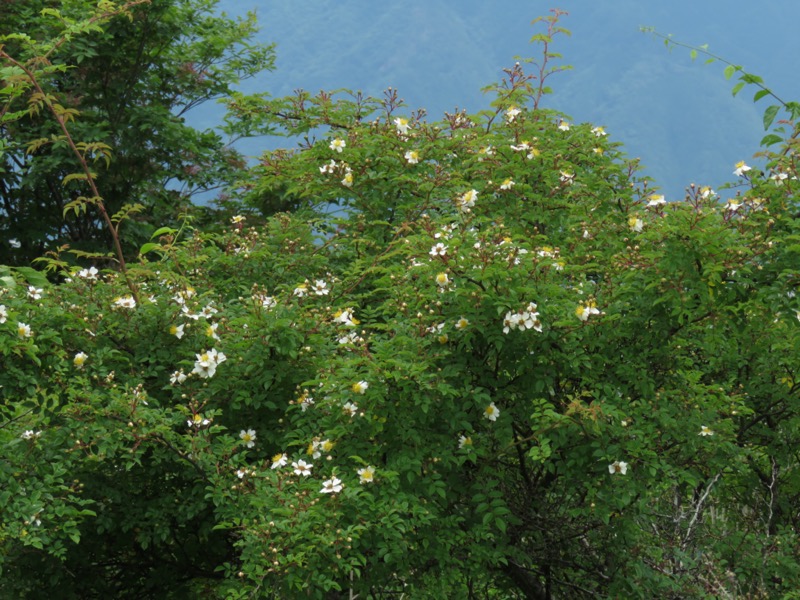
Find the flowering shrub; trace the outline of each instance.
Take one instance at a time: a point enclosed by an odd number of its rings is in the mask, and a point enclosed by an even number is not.
[[[91,596],[334,597],[338,592],[380,599],[402,593],[415,598],[467,597],[480,588],[489,597],[706,597],[789,594],[800,576],[795,558],[800,473],[796,459],[800,352],[795,171],[789,157],[775,154],[773,168],[790,176],[779,181],[743,170],[733,211],[712,191],[691,186],[685,199],[660,202],[600,126],[570,122],[537,104],[543,90],[516,64],[496,87],[493,108],[477,115],[455,114],[433,123],[405,110],[390,93],[384,101],[300,95],[249,108],[291,131],[318,132],[300,150],[268,152],[253,173],[252,197],[280,188],[299,200],[300,209],[265,219],[250,211],[213,231],[164,229],[124,278],[111,270],[64,269],[56,286],[31,269],[3,269],[0,297],[0,396],[3,400],[0,591],[10,598],[41,590]]]

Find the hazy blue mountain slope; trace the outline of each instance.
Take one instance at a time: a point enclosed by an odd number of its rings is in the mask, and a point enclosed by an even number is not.
[[[712,50],[758,74],[789,99],[800,98],[800,84],[793,79],[793,59],[800,49],[800,39],[792,32],[800,7],[794,0],[774,0],[768,3],[722,0],[691,1],[621,0],[600,3],[581,0],[565,0],[559,5],[570,13],[561,24],[574,34],[556,39],[552,50],[561,53],[574,70],[551,78],[555,93],[545,104],[571,115],[576,120],[604,124],[613,138],[623,142],[629,155],[641,157],[647,171],[671,198],[679,196],[690,182],[717,185],[730,179],[735,161],[751,158],[764,134],[760,119],[766,104],[752,105],[753,90],[731,98],[732,82],[724,81],[721,64],[704,66],[702,58],[692,64],[687,49],[666,50],[661,42],[638,30],[644,24],[693,44],[709,43]],[[366,0],[222,0],[220,8],[234,14],[255,10],[262,25],[263,40],[278,42],[278,70],[246,84],[243,89],[282,95],[299,88],[313,91],[346,87],[379,96],[389,85],[398,89],[411,110],[424,106],[433,120],[457,106],[473,111],[486,107],[490,100],[478,90],[503,76],[501,69],[514,63],[514,55],[538,56],[539,48],[527,43],[534,31],[529,22],[538,15],[548,14],[550,3],[509,0],[411,0],[401,3]],[[258,140],[242,147],[252,155],[283,140]],[[197,117],[205,124],[213,120],[208,112]]]

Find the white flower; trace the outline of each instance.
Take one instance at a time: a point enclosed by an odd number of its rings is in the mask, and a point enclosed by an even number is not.
[[[216,332],[219,325],[219,323],[214,323],[207,326],[206,331],[206,335],[218,341],[221,339]]]
[[[88,358],[87,354],[83,352],[78,352],[73,359],[73,363],[76,368],[81,369],[83,368],[85,363]]]
[[[342,345],[349,344],[356,344],[363,341],[363,337],[359,336],[357,332],[353,331],[342,336],[338,338],[338,343]]]
[[[118,307],[132,309],[136,307],[136,301],[131,295],[127,295],[127,296],[115,298],[114,305]]]
[[[460,435],[458,445],[459,449],[463,449],[463,448],[468,446],[472,446],[473,444],[472,438],[470,436]]]
[[[728,211],[732,212],[736,212],[741,206],[741,204],[736,202],[733,200],[728,200],[725,209]]]
[[[215,349],[211,349],[200,354],[196,354],[197,359],[192,373],[196,373],[202,378],[210,378],[215,374],[217,366],[228,358],[221,352],[218,353]]]
[[[27,430],[21,434],[21,438],[27,440],[38,438],[41,434],[43,432],[39,431]]]
[[[783,172],[778,172],[770,176],[770,179],[775,182],[776,185],[783,185],[784,181],[788,178],[788,174]]]
[[[631,230],[638,233],[642,231],[644,224],[642,220],[632,215],[628,220],[628,224]]]
[[[219,311],[211,305],[208,305],[203,308],[199,314],[200,317],[207,319],[218,313]]]
[[[441,272],[436,275],[436,282],[439,287],[443,288],[447,287],[450,283],[449,277],[447,273]]]
[[[323,280],[315,280],[314,284],[312,285],[312,289],[315,294],[319,296],[320,295],[329,295],[329,289],[327,289],[327,283]]]
[[[330,142],[329,147],[330,149],[335,151],[341,154],[346,145],[345,139],[336,138]]]
[[[297,401],[300,405],[303,412],[304,412],[311,406],[315,403],[314,398],[307,395],[307,392],[304,392],[303,395],[298,398]]]
[[[493,402],[484,409],[484,416],[489,420],[495,422],[499,416],[500,410],[496,406],[494,402]]]
[[[445,256],[447,251],[448,247],[442,243],[436,243],[431,249],[429,253],[432,256]]]
[[[410,150],[410,151],[405,152],[404,157],[409,164],[415,164],[419,163],[420,157],[417,151]]]
[[[503,332],[507,334],[510,331],[516,329],[522,331],[533,329],[541,333],[542,331],[542,325],[538,317],[537,306],[534,302],[530,302],[525,310],[515,312],[511,311],[507,312],[504,318],[504,325]]]
[[[348,413],[351,417],[355,416],[358,412],[358,407],[355,403],[351,402],[346,402],[343,406],[344,411]]]
[[[268,310],[274,307],[277,303],[273,297],[262,294],[257,294],[252,297],[258,303],[260,303],[261,307]]]
[[[704,186],[700,188],[700,194],[701,198],[706,199],[707,199],[711,196],[715,195],[717,193],[709,186]]]
[[[14,238],[13,239],[9,239],[9,243],[10,247],[14,249],[18,249],[21,248],[21,244],[18,239]]]
[[[494,148],[490,145],[485,147],[480,148],[478,152],[478,160],[481,161],[487,156],[494,156],[496,152]]]
[[[340,181],[342,185],[349,188],[352,187],[354,181],[352,171],[347,167],[344,178]]]
[[[231,216],[230,222],[235,225],[242,224],[245,220],[245,216],[241,215],[236,215],[232,217]]]
[[[742,176],[748,171],[752,169],[744,161],[740,161],[735,165],[735,169],[733,174],[737,176]]]
[[[307,283],[303,283],[299,285],[294,289],[293,294],[298,297],[304,297],[308,292],[308,287]]]
[[[367,381],[362,380],[352,384],[351,389],[354,393],[363,395],[365,394],[369,386]]]
[[[255,446],[256,434],[255,430],[251,429],[247,430],[241,430],[239,436],[247,448],[251,448]]]
[[[320,167],[319,168],[320,173],[324,174],[327,173],[334,173],[337,167],[337,164],[335,160],[331,159],[329,163]]]
[[[591,301],[585,304],[579,304],[575,311],[577,317],[582,321],[587,321],[591,315],[597,315],[601,313],[596,307],[595,301]]]
[[[352,308],[347,308],[342,310],[338,310],[334,315],[333,321],[336,323],[342,324],[349,327],[354,327],[358,325],[360,321],[354,317]]]
[[[560,120],[558,127],[559,130],[564,131],[569,131],[570,129],[570,123],[564,120]]]
[[[602,126],[599,126],[592,128],[591,131],[596,137],[603,137],[607,135],[607,133]]]
[[[239,479],[243,479],[248,473],[247,469],[239,469],[236,471],[236,475]]]
[[[96,281],[98,278],[98,270],[93,266],[87,269],[83,269],[78,272],[78,277],[88,280],[92,281]]]
[[[184,335],[185,324],[177,325],[171,325],[169,330],[171,335],[175,335],[180,340]]]
[[[563,171],[560,171],[560,180],[562,184],[567,185],[571,185],[574,181],[575,175],[571,173]]]
[[[307,477],[311,474],[311,470],[314,466],[302,460],[297,461],[292,463],[293,471],[296,475]]]
[[[628,467],[628,463],[621,461],[616,461],[608,466],[609,472],[611,474],[618,474],[625,475],[627,471]]]
[[[18,322],[17,328],[18,336],[24,338],[28,338],[32,336],[32,332],[29,325],[22,322]]]
[[[7,319],[8,315],[7,309],[6,309],[5,305],[0,305],[0,324],[5,323]]]
[[[183,383],[187,378],[187,376],[184,372],[182,368],[180,370],[173,372],[170,378],[170,382],[172,385],[179,384]]]
[[[368,466],[357,470],[357,474],[359,475],[360,483],[364,484],[373,482],[374,480],[375,469],[371,466]]]
[[[469,324],[469,320],[462,316],[457,321],[455,325],[455,328],[460,330],[465,329]]]
[[[288,463],[288,459],[286,454],[282,453],[277,455],[273,456],[272,460],[271,469],[278,469],[284,466]]]
[[[478,196],[478,191],[473,189],[462,194],[456,201],[456,204],[460,211],[466,213],[470,212],[470,209],[474,206]]]
[[[703,436],[713,436],[714,432],[708,427],[704,425],[702,427],[701,425],[701,430],[698,435]]]
[[[521,113],[521,110],[514,106],[510,106],[506,111],[506,120],[510,123],[514,121],[517,116]]]
[[[666,201],[664,195],[658,195],[654,194],[649,196],[649,200],[647,206],[650,207],[657,207],[666,204]]]
[[[510,178],[506,178],[500,186],[501,191],[502,190],[510,190],[515,184],[515,182]]]
[[[320,493],[336,493],[340,492],[343,488],[343,484],[339,479],[334,476],[330,479],[323,482],[323,486]]]
[[[37,288],[33,286],[29,286],[27,292],[28,297],[32,300],[36,300],[41,299],[41,295],[43,291],[41,288]]]
[[[393,122],[396,127],[398,135],[406,135],[408,132],[410,127],[408,119],[402,118],[396,118]]]
[[[197,413],[193,414],[191,419],[187,420],[187,427],[193,427],[198,429],[202,427],[210,425],[211,421],[210,419],[205,418],[200,414]]]

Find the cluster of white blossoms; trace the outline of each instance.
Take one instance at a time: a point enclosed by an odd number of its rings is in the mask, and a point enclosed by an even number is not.
[[[476,203],[479,192],[474,189],[471,189],[460,196],[456,200],[456,205],[459,210],[464,213],[469,213]]]
[[[197,359],[192,373],[196,374],[202,378],[212,378],[216,371],[218,365],[228,359],[224,354],[213,349],[212,349],[196,355]]]
[[[329,163],[319,167],[320,174],[343,174],[343,177],[340,183],[346,187],[352,187],[353,183],[353,178],[352,169],[343,161],[338,163],[332,159]],[[342,152],[340,148],[338,152]]]
[[[532,329],[538,332],[542,332],[542,324],[539,318],[539,314],[537,311],[537,304],[531,301],[524,310],[518,311],[511,311],[507,312],[504,318],[504,322],[503,332],[507,334],[512,330],[526,331]]]

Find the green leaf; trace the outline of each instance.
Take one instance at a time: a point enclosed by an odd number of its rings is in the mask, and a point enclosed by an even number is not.
[[[741,89],[745,86],[745,82],[739,82],[733,87],[732,91],[732,95],[735,97]]]
[[[760,141],[760,145],[767,147],[783,141],[783,139],[781,136],[774,134],[768,134]]]
[[[773,122],[780,108],[780,105],[771,105],[766,109],[764,113],[763,122],[765,130],[769,129]]]
[[[143,255],[147,253],[157,249],[161,249],[162,248],[161,244],[152,242],[144,244],[141,247],[138,254]]]
[[[755,102],[756,102],[765,96],[770,94],[770,90],[759,90],[759,91],[755,93],[753,100]]]
[[[725,67],[724,72],[725,79],[728,80],[732,77],[736,70],[736,69],[733,65],[729,65]]]
[[[160,228],[153,232],[150,238],[151,240],[159,236],[166,235],[171,235],[179,231],[170,227],[165,227]]]

